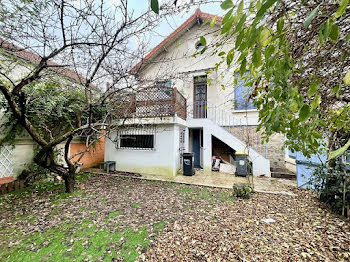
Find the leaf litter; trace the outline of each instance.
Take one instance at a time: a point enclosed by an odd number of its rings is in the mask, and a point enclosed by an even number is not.
[[[135,178],[92,175],[78,185],[80,189],[72,195],[64,195],[62,186],[49,191],[5,195],[0,198],[0,261],[7,261],[47,261],[221,261],[350,261],[350,227],[349,222],[334,214],[319,202],[316,195],[308,191],[294,189],[294,196],[256,193],[249,200],[233,199],[231,190],[196,186],[190,186],[167,182],[140,180]],[[264,223],[263,219],[273,219],[275,223]]]

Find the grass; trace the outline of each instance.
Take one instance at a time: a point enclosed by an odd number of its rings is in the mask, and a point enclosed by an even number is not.
[[[108,219],[110,219],[116,217],[120,215],[120,211],[114,211],[116,212],[112,212],[108,215]]]
[[[51,213],[51,215],[57,215],[63,210],[61,208],[58,208],[54,209]]]
[[[121,259],[124,261],[134,261],[140,254],[141,250],[149,246],[148,233],[144,226],[134,231],[130,228],[126,228],[123,232],[113,232],[108,229],[98,229],[97,225],[93,223],[91,219],[86,219],[80,224],[63,224],[56,228],[49,229],[43,232],[34,233],[26,236],[24,240],[10,249],[0,247],[0,259],[6,261],[21,261],[25,262],[38,261],[87,261],[96,261],[94,260],[112,261],[112,258]],[[160,223],[156,225],[158,232],[163,228],[164,224]],[[119,247],[119,251],[117,254],[116,247]]]
[[[155,223],[153,226],[153,230],[157,233],[158,233],[162,232],[165,226],[165,222],[163,221],[162,221]]]
[[[77,196],[83,195],[83,192],[80,190],[76,190],[72,193],[68,193],[64,192],[60,193],[52,199],[51,200],[52,203],[54,204],[58,204],[63,200],[64,200],[68,198],[73,198]]]
[[[25,262],[40,261],[53,261],[57,262],[74,261],[114,261],[115,259],[125,261],[135,261],[139,256],[141,251],[148,247],[150,243],[149,236],[146,226],[141,226],[135,230],[128,227],[118,227],[114,230],[106,226],[109,220],[119,216],[121,213],[120,209],[110,213],[104,223],[99,224],[92,220],[97,215],[96,211],[90,212],[90,217],[85,219],[81,222],[68,223],[67,220],[57,224],[52,227],[45,230],[25,235],[21,231],[11,227],[2,230],[0,238],[1,242],[6,243],[9,237],[12,242],[11,248],[0,246],[0,261],[21,261]],[[19,192],[14,192],[21,197],[25,197],[27,193],[35,192],[39,194],[56,191],[48,197],[49,202],[54,205],[49,217],[59,216],[62,211],[61,203],[85,194],[82,190],[78,190],[71,194],[63,193],[64,185],[46,181],[37,185],[25,188]],[[15,221],[27,221],[32,224],[37,222],[37,217],[25,215],[20,214],[15,217]],[[165,223],[162,221],[154,224],[152,229],[156,234],[162,232]],[[135,202],[130,205],[135,208],[139,208],[141,203]],[[81,207],[79,211],[87,211],[91,208]],[[82,176],[78,176],[79,181],[86,179]],[[118,221],[118,225],[122,225],[123,221]]]
[[[26,193],[36,192],[32,197],[46,199],[50,213],[45,219],[56,221],[50,225],[41,227],[39,232],[31,231],[27,235],[25,230],[18,230],[15,226],[2,229],[0,233],[0,242],[6,245],[0,245],[0,261],[87,261],[112,261],[113,259],[125,261],[134,261],[150,244],[150,240],[164,230],[166,218],[158,218],[163,220],[150,224],[145,220],[132,229],[125,219],[123,206],[115,206],[111,213],[100,213],[94,201],[98,195],[98,205],[106,206],[113,205],[112,198],[108,198],[103,194],[99,195],[93,194],[89,195],[85,189],[77,190],[70,194],[64,193],[64,185],[46,181],[24,189],[19,194],[17,190],[19,204],[21,199],[27,197]],[[185,204],[191,203],[193,199],[206,201],[210,204],[217,201],[232,201],[231,193],[227,192],[215,192],[205,188],[186,186],[180,186],[170,183],[171,187],[176,186],[171,192],[176,192],[178,196],[183,199]],[[14,217],[14,222],[20,224],[24,221],[28,222],[35,227],[41,214],[32,212],[21,213]],[[71,213],[74,217],[68,216],[70,208],[66,209],[74,198],[80,201],[73,201],[78,205],[77,209],[78,213]],[[139,202],[128,201],[127,205],[129,209],[135,208],[144,209],[143,202],[136,198]],[[77,176],[77,181],[83,181],[89,177],[83,174]],[[191,211],[191,205],[183,209]],[[142,220],[142,212],[137,212]],[[170,187],[168,183],[164,183],[165,187]],[[133,184],[126,187],[132,189]],[[6,243],[11,243],[11,249]],[[62,218],[57,220],[58,216]]]
[[[23,195],[35,192],[39,194],[50,192],[61,189],[63,190],[64,188],[64,183],[59,182],[45,181],[41,181],[38,183],[25,188],[20,189],[16,191],[11,192],[8,194],[17,195]],[[77,173],[79,174],[75,174],[75,181],[81,183],[88,179],[90,175],[89,173]]]
[[[190,201],[192,199],[200,199],[210,201],[208,202],[213,203],[217,201],[222,202],[234,202],[234,199],[231,192],[219,191],[221,192],[214,192],[205,188],[201,188],[185,186],[183,186],[176,190],[186,201]]]
[[[140,207],[140,203],[136,202],[132,203],[132,205],[135,209],[136,208]]]

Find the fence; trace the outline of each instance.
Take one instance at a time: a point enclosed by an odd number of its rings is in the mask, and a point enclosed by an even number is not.
[[[8,145],[2,145],[4,146],[0,146],[0,178],[3,177],[7,177],[12,175],[13,171],[13,167],[12,159],[13,149]]]
[[[160,86],[154,87],[145,89],[139,91],[135,94],[131,94],[125,97],[121,103],[116,104],[115,113],[118,118],[128,118],[137,117],[141,118],[148,117],[159,117],[172,116],[176,114],[181,118],[185,120],[186,118],[186,100],[179,91],[175,88]]]

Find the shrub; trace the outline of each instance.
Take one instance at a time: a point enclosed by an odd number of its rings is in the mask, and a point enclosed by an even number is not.
[[[233,196],[245,199],[249,199],[252,192],[252,189],[250,185],[246,184],[234,184],[233,187]]]

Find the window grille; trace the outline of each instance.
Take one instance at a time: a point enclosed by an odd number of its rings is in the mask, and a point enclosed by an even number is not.
[[[117,149],[132,149],[147,150],[151,150],[155,148],[155,140],[156,126],[145,126],[141,127],[137,126],[132,126],[130,127],[121,129],[117,131],[117,135],[114,141]]]
[[[120,138],[120,148],[135,148],[146,149],[150,149],[154,148],[154,135],[121,135]]]

